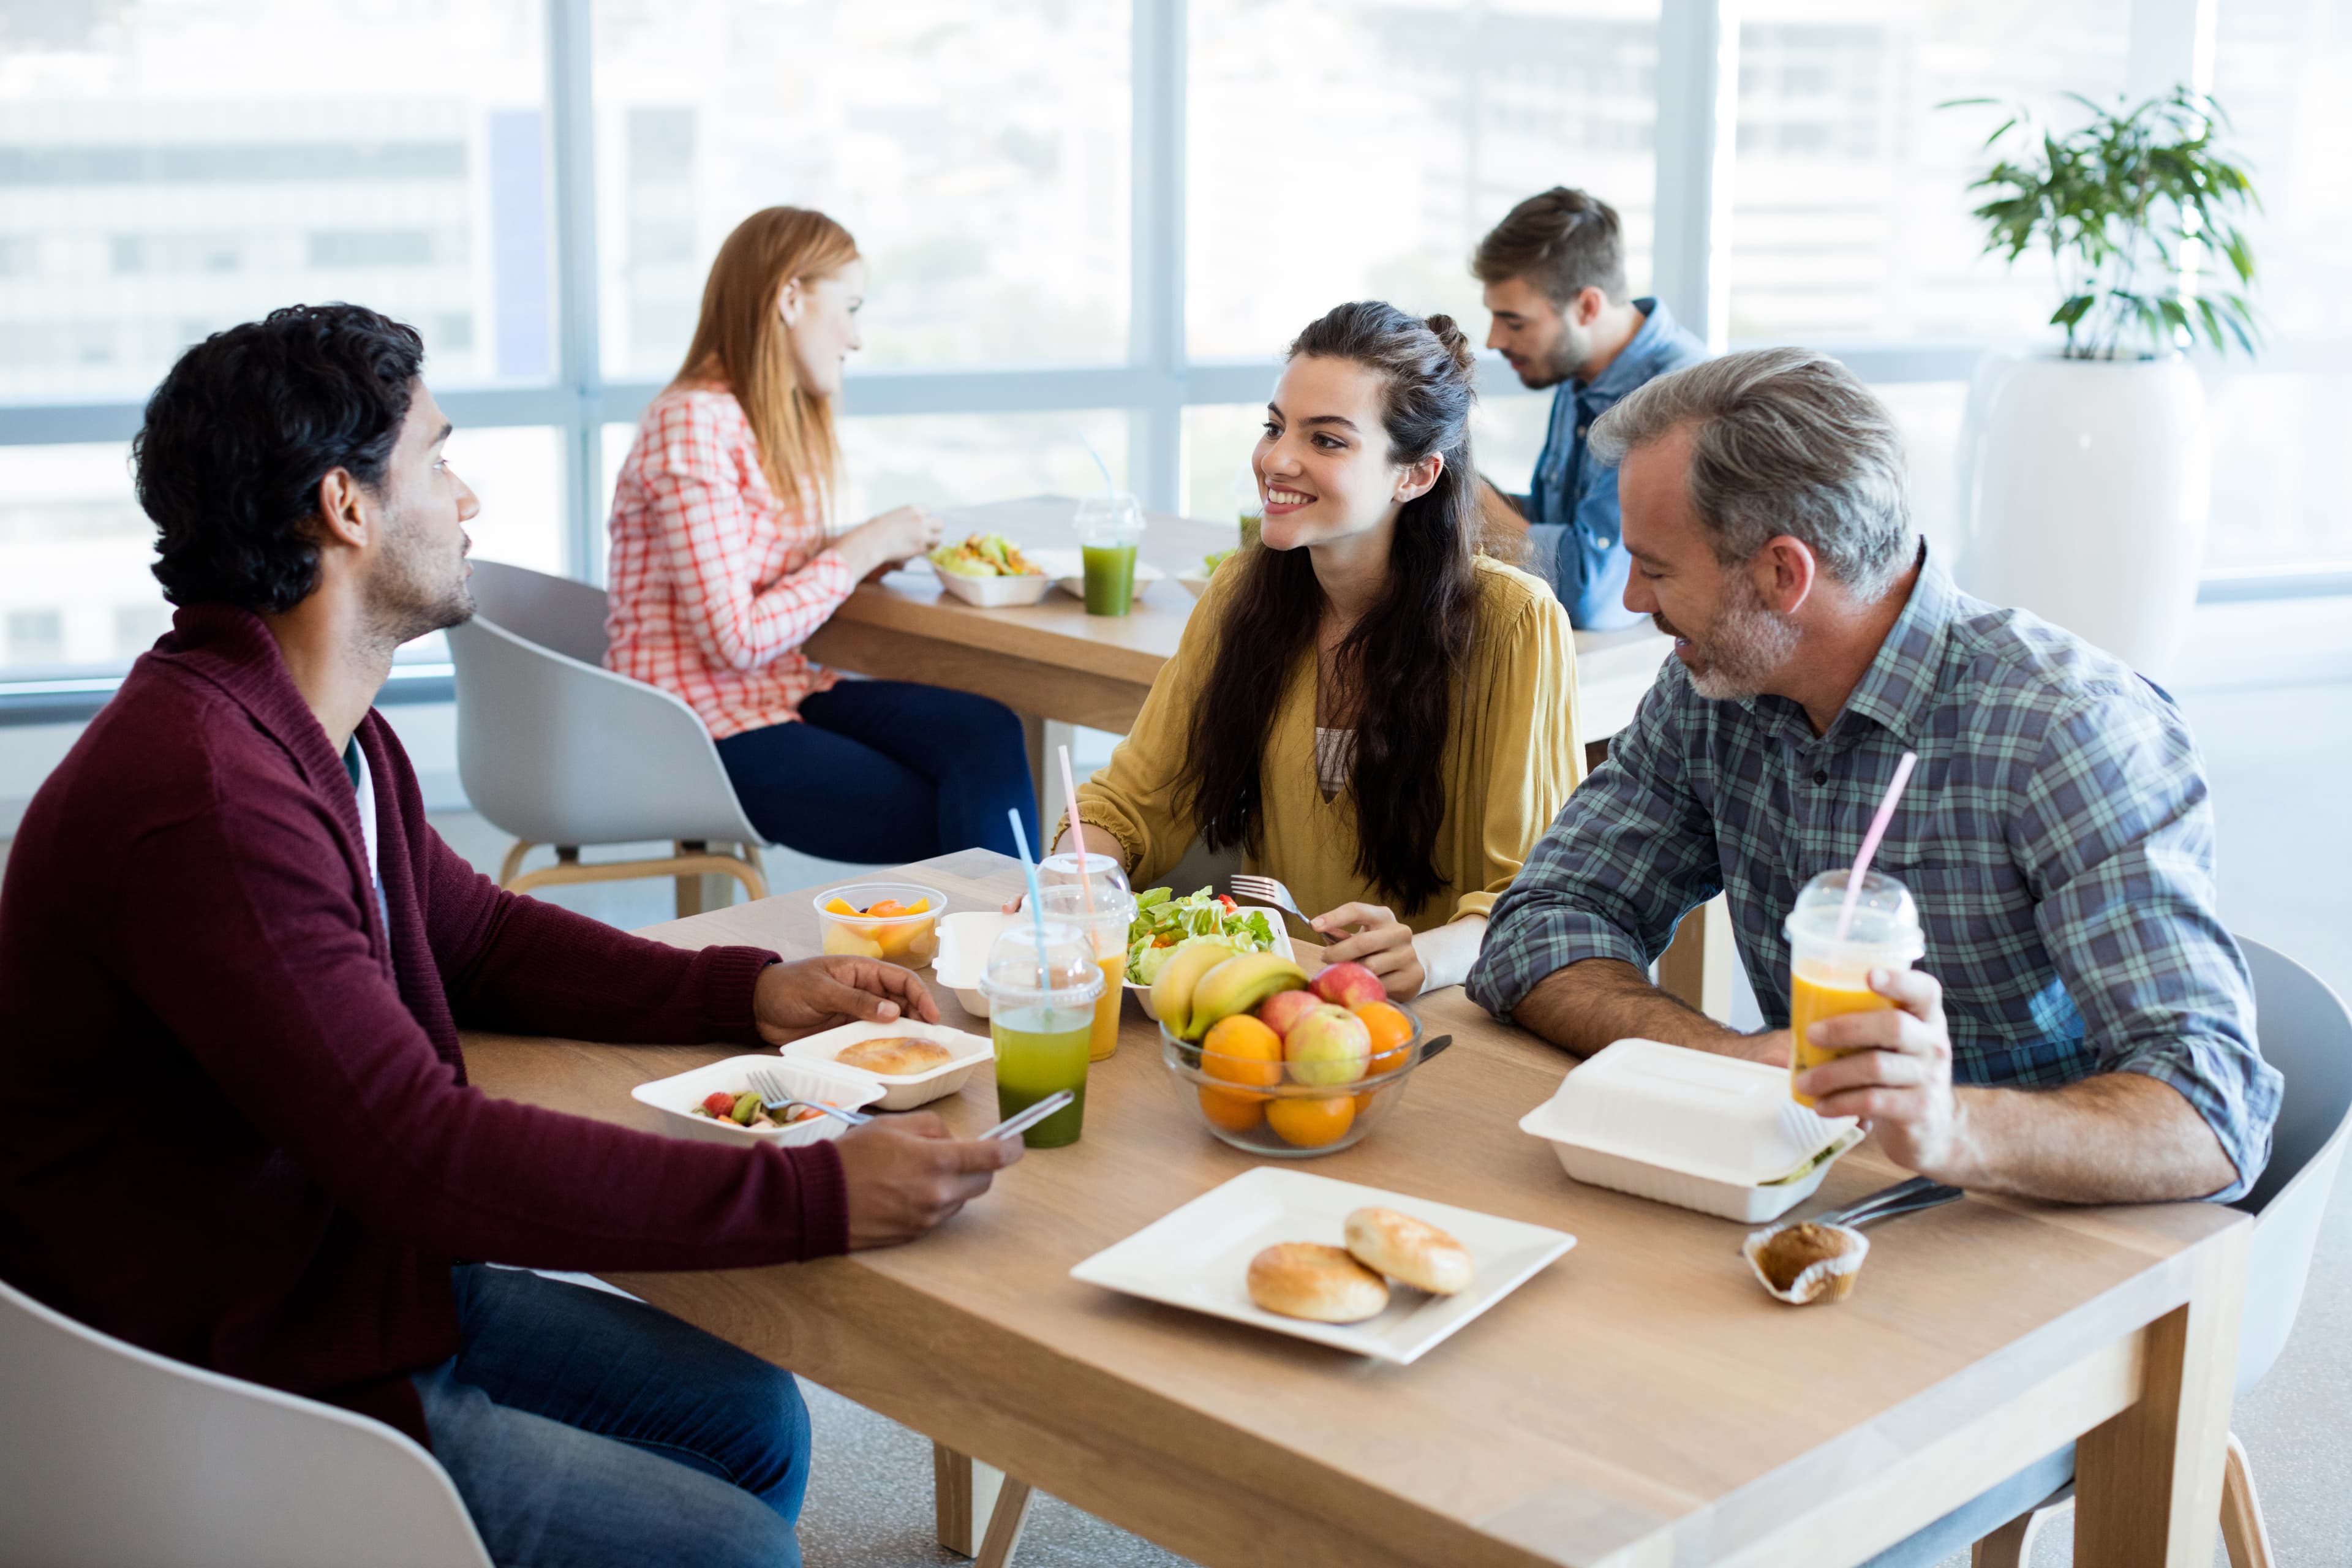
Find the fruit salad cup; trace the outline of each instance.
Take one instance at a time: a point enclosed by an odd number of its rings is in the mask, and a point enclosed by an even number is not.
[[[814,901],[819,916],[824,953],[875,958],[912,969],[927,965],[938,952],[937,922],[946,899],[939,890],[919,885],[892,882],[869,882],[839,887],[818,894]]]

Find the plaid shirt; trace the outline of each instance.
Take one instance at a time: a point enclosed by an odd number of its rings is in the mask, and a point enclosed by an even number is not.
[[[1912,890],[1926,931],[1926,968],[1941,981],[1958,1082],[2053,1087],[2104,1071],[2137,1071],[2173,1086],[2211,1126],[2241,1175],[2221,1198],[2240,1196],[2266,1163],[2283,1080],[2257,1053],[2249,971],[2214,908],[2212,826],[2206,783],[2189,731],[2169,700],[2115,659],[2022,611],[2001,610],[1958,594],[1937,560],[1925,559],[1910,601],[1827,734],[1815,738],[1800,704],[1771,695],[1743,702],[1701,699],[1679,660],[1670,659],[1606,762],[1576,791],[1501,900],[1467,990],[1483,1007],[1506,1017],[1545,975],[1585,957],[1654,963],[1687,910],[1725,890],[1750,984],[1773,1028],[1789,1024],[1788,948],[1780,921],[1812,875],[1850,865],[1903,750],[1920,761],[1874,863]]]
[[[656,398],[643,416],[635,442],[618,477],[610,524],[607,668],[674,693],[696,710],[715,740],[796,719],[799,702],[837,679],[797,651],[856,588],[848,566],[829,545],[821,521],[775,495],[761,468],[754,433],[731,393],[673,388]]]

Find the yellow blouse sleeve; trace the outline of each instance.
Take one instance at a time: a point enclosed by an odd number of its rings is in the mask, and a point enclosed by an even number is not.
[[[1108,765],[1077,788],[1077,815],[1089,832],[1108,831],[1118,843],[1131,885],[1139,889],[1153,885],[1173,868],[1195,837],[1195,826],[1178,813],[1175,785],[1194,730],[1200,693],[1213,662],[1234,573],[1219,573],[1192,611],[1175,654],[1162,666],[1129,734],[1117,746]]]
[[[1490,639],[1474,694],[1486,708],[1481,728],[1487,740],[1486,757],[1469,760],[1468,777],[1484,785],[1484,805],[1474,864],[1463,866],[1456,885],[1469,889],[1457,900],[1454,919],[1486,915],[1519,870],[1536,841],[1547,830],[1583,773],[1582,749],[1579,742],[1573,635],[1563,608],[1547,593],[1528,597],[1503,633]]]

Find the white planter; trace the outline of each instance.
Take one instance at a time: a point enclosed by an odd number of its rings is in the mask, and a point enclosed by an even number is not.
[[[1998,605],[2021,606],[2104,648],[2159,682],[2167,679],[2196,595],[2209,518],[2210,455],[2202,385],[2183,357],[2141,363],[1987,355],[1972,383],[1961,442],[1959,521],[1966,536],[1955,576],[1966,591]]]

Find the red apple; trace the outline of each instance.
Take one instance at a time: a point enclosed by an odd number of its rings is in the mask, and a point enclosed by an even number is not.
[[[1327,966],[1316,974],[1309,984],[1309,989],[1326,1003],[1344,1008],[1349,1008],[1386,999],[1386,989],[1381,981],[1365,966],[1349,961]]]
[[[1257,1010],[1257,1017],[1278,1036],[1286,1036],[1293,1026],[1303,1016],[1323,1004],[1314,994],[1304,990],[1290,990],[1278,993],[1263,1003]]]

